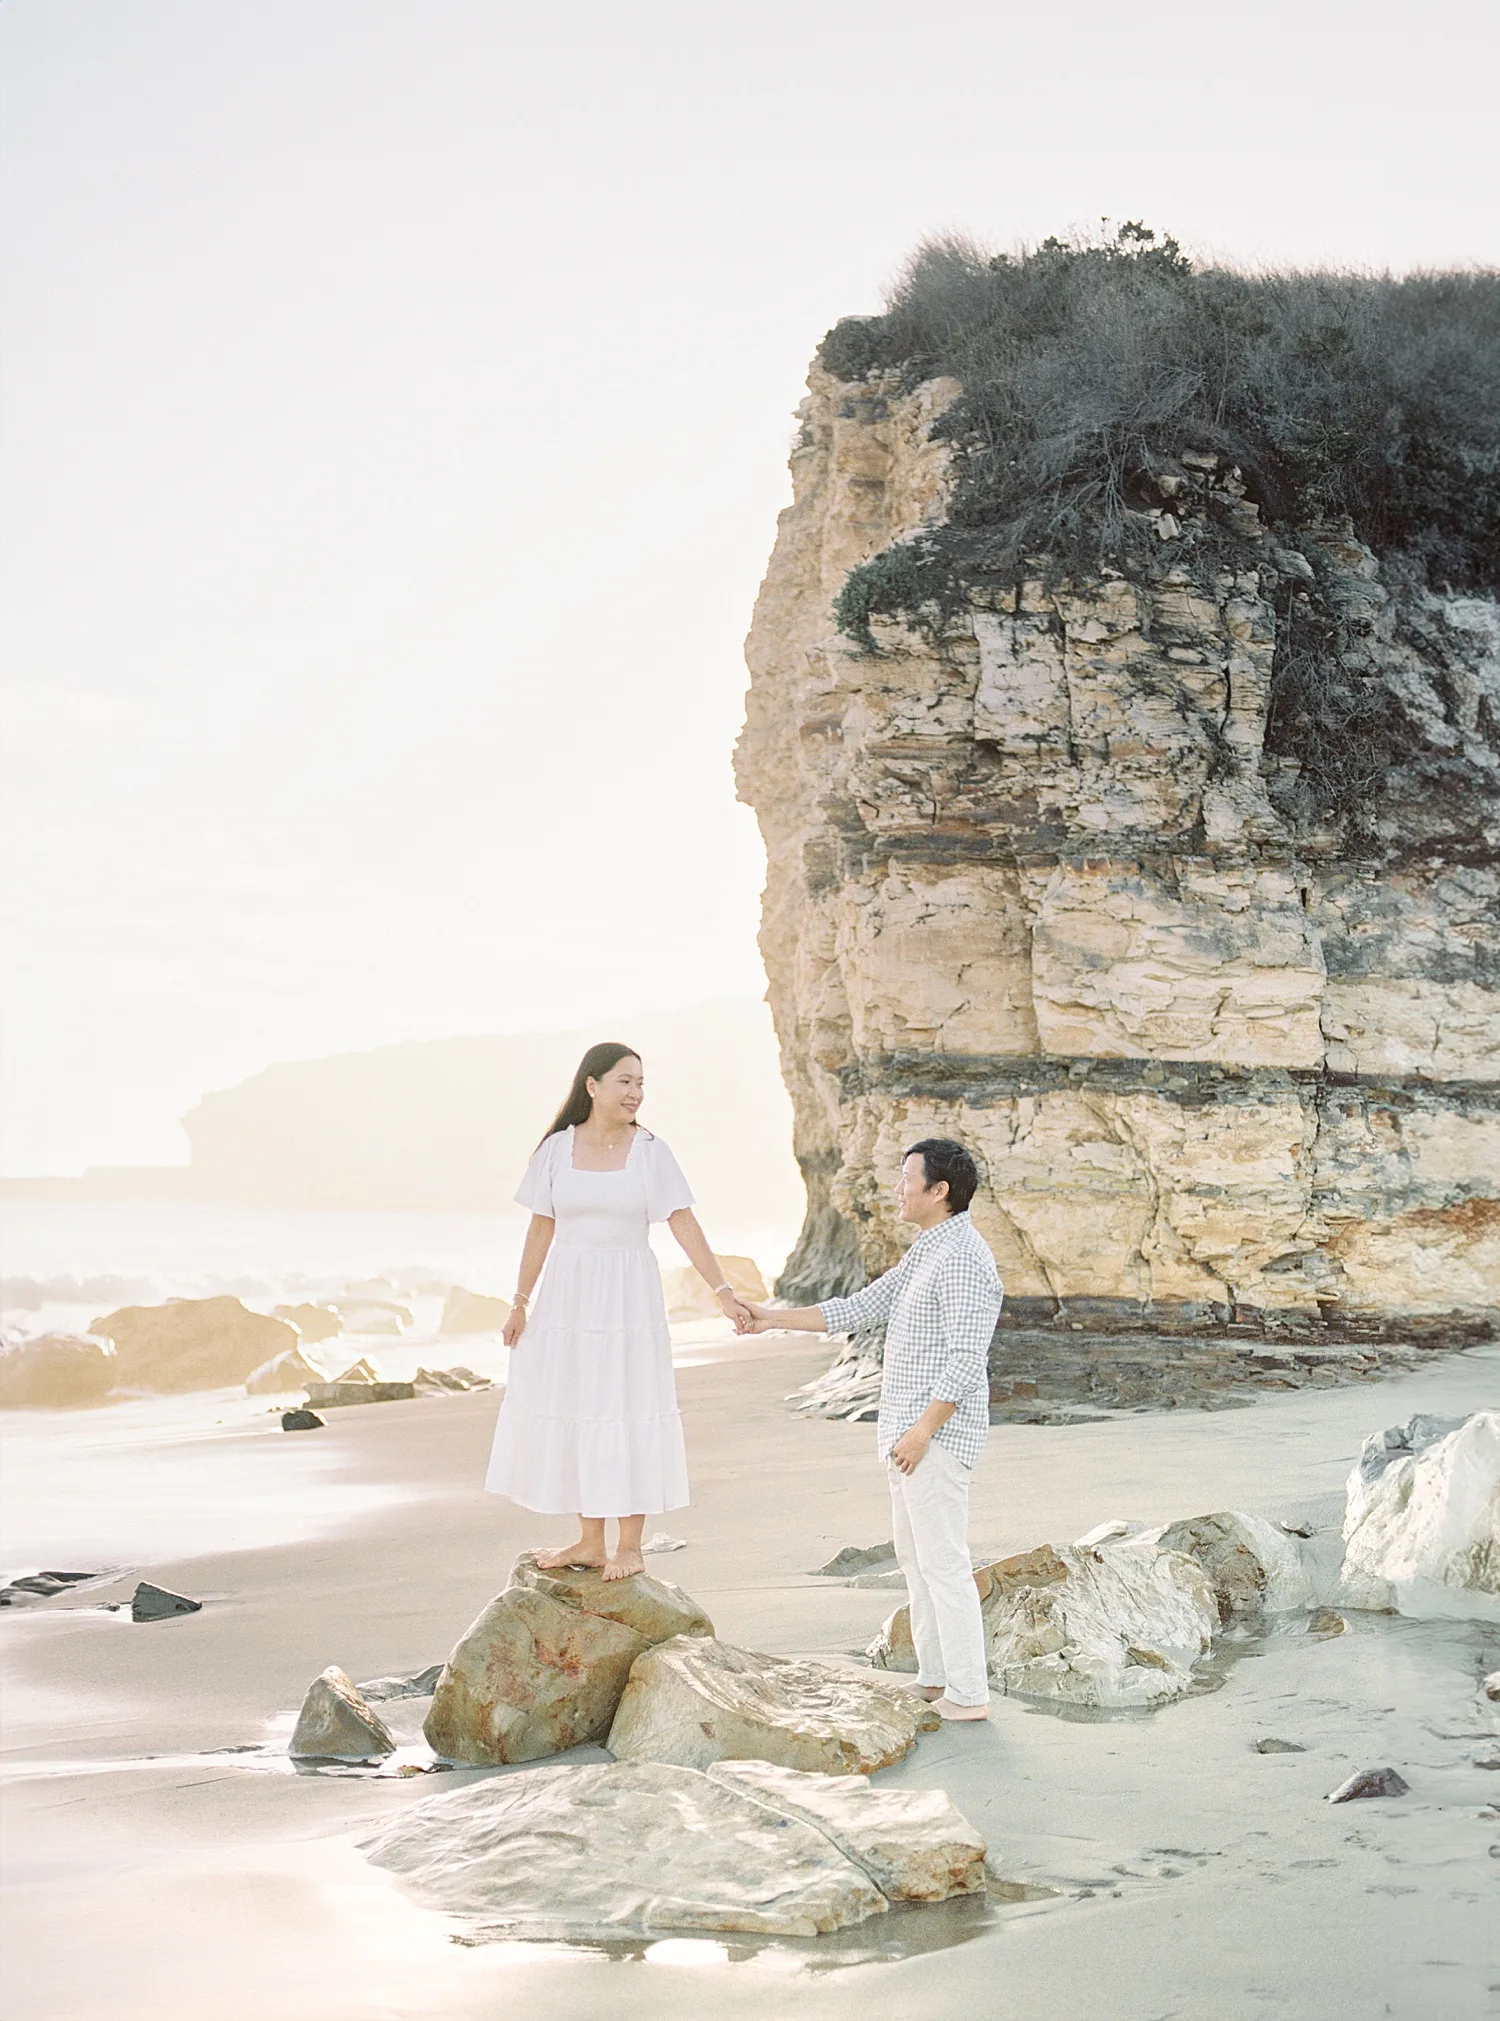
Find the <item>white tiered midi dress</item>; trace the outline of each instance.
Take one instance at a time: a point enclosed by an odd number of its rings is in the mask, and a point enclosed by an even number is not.
[[[684,1443],[660,1273],[648,1239],[649,1225],[693,1204],[693,1196],[668,1146],[639,1127],[622,1170],[583,1171],[573,1168],[573,1129],[552,1134],[535,1153],[515,1200],[557,1223],[529,1322],[512,1354],[485,1487],[537,1512],[599,1517],[658,1513],[687,1506],[689,1496]]]

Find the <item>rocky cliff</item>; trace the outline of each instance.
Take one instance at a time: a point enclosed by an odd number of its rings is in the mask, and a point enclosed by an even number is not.
[[[1234,520],[1254,563],[1210,575],[1169,564],[1070,580],[1042,566],[1019,587],[973,591],[936,626],[877,619],[864,647],[837,631],[831,608],[852,567],[946,517],[953,452],[930,431],[960,387],[878,371],[845,383],[815,364],[791,466],[794,484],[747,642],[751,682],[737,774],[769,849],[762,943],[809,1208],[782,1290],[803,1297],[857,1285],[900,1253],[889,1188],[903,1147],[925,1133],[957,1135],[975,1149],[984,1179],[973,1213],[997,1257],[1016,1316],[1428,1315],[1500,1308],[1500,610],[1492,599],[1400,586],[1345,526],[1265,530],[1237,469],[1212,454],[1184,455],[1157,500],[1164,558],[1181,523],[1209,510]],[[1357,818],[1333,817],[1305,787],[1285,680],[1272,692],[1314,572],[1384,741]]]

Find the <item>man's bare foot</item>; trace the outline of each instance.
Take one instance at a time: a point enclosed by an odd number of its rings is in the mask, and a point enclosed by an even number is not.
[[[644,1562],[641,1552],[632,1550],[620,1550],[608,1560],[603,1567],[603,1577],[606,1582],[627,1579],[645,1571]]]
[[[914,1683],[905,1687],[912,1695],[917,1696],[929,1702],[934,1702],[941,1698],[945,1695],[945,1687],[933,1685],[923,1685],[919,1683]]]
[[[941,1694],[933,1702],[935,1710],[942,1719],[955,1722],[974,1721],[986,1721],[989,1717],[989,1705],[967,1706],[951,1701],[945,1694]]]
[[[567,1547],[537,1554],[536,1561],[538,1568],[542,1570],[580,1568],[603,1569],[606,1562],[602,1547],[593,1547],[581,1541]]]

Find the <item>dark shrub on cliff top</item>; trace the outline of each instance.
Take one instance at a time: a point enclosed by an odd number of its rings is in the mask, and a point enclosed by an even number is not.
[[[1433,587],[1500,588],[1500,274],[1486,272],[1388,277],[1333,273],[1246,274],[1192,267],[1175,245],[1131,223],[1100,245],[1049,241],[1034,251],[994,258],[955,238],[926,244],[912,260],[881,317],[844,320],[822,342],[822,364],[844,380],[896,369],[907,386],[942,373],[958,378],[964,391],[935,427],[958,452],[950,522],[853,570],[836,607],[841,628],[871,647],[870,618],[883,612],[934,628],[963,603],[965,585],[1014,583],[1037,556],[1064,570],[1138,569],[1168,561],[1221,565],[1249,555],[1231,514],[1202,521],[1163,546],[1146,514],[1164,503],[1159,481],[1185,452],[1212,452],[1238,468],[1266,523],[1284,529],[1348,517],[1361,539]]]

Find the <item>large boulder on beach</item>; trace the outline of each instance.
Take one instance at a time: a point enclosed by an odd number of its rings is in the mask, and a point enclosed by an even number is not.
[[[604,1741],[634,1660],[650,1646],[645,1637],[619,1621],[580,1611],[541,1591],[519,1585],[506,1590],[490,1602],[452,1651],[442,1672],[424,1728],[428,1742],[442,1759],[469,1764],[517,1763],[540,1759],[581,1743]]]
[[[249,1375],[268,1361],[299,1346],[297,1329],[280,1320],[247,1309],[238,1298],[226,1295],[204,1299],[175,1299],[159,1305],[125,1307],[91,1322],[89,1332],[110,1339],[116,1351],[116,1381],[119,1386],[164,1392],[183,1392],[243,1384]]]
[[[49,1334],[30,1338],[8,1339],[0,1353],[0,1408],[47,1407],[59,1409],[99,1403],[116,1386],[118,1362],[111,1341],[64,1334]]]
[[[540,1569],[533,1553],[517,1560],[507,1589],[490,1602],[452,1651],[439,1679],[425,1729],[430,1745],[445,1759],[470,1763],[522,1762],[538,1759],[578,1744],[606,1739],[634,1660],[655,1643],[671,1637],[712,1635],[712,1624],[701,1608],[677,1586],[643,1573],[627,1580],[607,1581],[593,1568]]]
[[[326,1380],[324,1371],[308,1360],[298,1348],[292,1348],[261,1365],[247,1376],[244,1386],[248,1394],[285,1394],[303,1389],[312,1384],[321,1384]]]
[[[1294,1539],[1263,1518],[1243,1512],[1226,1511],[1180,1520],[1142,1533],[1161,1549],[1184,1553],[1200,1566],[1214,1591],[1221,1625],[1307,1609],[1313,1599],[1313,1586],[1304,1558]]]
[[[1106,1708],[1145,1707],[1181,1696],[1191,1685],[1194,1666],[1208,1650],[1221,1619],[1214,1589],[1201,1567],[1184,1552],[1162,1549],[1147,1532],[1089,1546],[1043,1547],[990,1564],[976,1573],[986,1636],[989,1680],[1001,1692],[1044,1702]],[[868,1652],[877,1667],[906,1671],[917,1669],[906,1607],[892,1615]]]
[[[454,1285],[446,1293],[439,1331],[442,1335],[458,1335],[497,1331],[503,1327],[510,1314],[510,1304],[502,1298],[477,1293]]]
[[[676,1322],[722,1318],[722,1311],[718,1297],[694,1268],[675,1268],[663,1273],[664,1291],[669,1318]],[[726,1281],[742,1299],[764,1302],[769,1296],[761,1271],[752,1258],[739,1256],[720,1256],[719,1261]]]
[[[868,1774],[903,1758],[923,1728],[939,1723],[928,1705],[913,1694],[864,1672],[825,1662],[750,1652],[711,1638],[683,1636],[648,1651],[635,1662],[607,1738],[610,1751],[620,1759],[667,1762],[700,1769],[725,1759],[759,1759],[790,1768],[837,1775]]]
[[[508,1936],[584,1941],[685,1932],[811,1937],[848,1927],[885,1911],[890,1901],[934,1901],[982,1889],[985,1844],[942,1792],[874,1789],[861,1778],[803,1775],[758,1763],[722,1763],[705,1773],[674,1764],[623,1763],[548,1768],[486,1781],[406,1808],[360,1847],[428,1907],[469,1919],[469,1939]]]
[[[394,1750],[396,1743],[387,1726],[364,1700],[358,1686],[337,1666],[329,1666],[311,1685],[303,1702],[289,1748],[292,1757],[306,1759],[367,1760],[383,1757]]]
[[[1486,1409],[1459,1420],[1422,1415],[1366,1439],[1347,1485],[1341,1598],[1352,1606],[1396,1612],[1419,1619],[1455,1617],[1500,1621],[1500,1411]]]
[[[302,1340],[308,1344],[324,1339],[337,1337],[343,1330],[343,1320],[333,1306],[311,1303],[279,1304],[273,1307],[273,1316],[297,1327]]]

